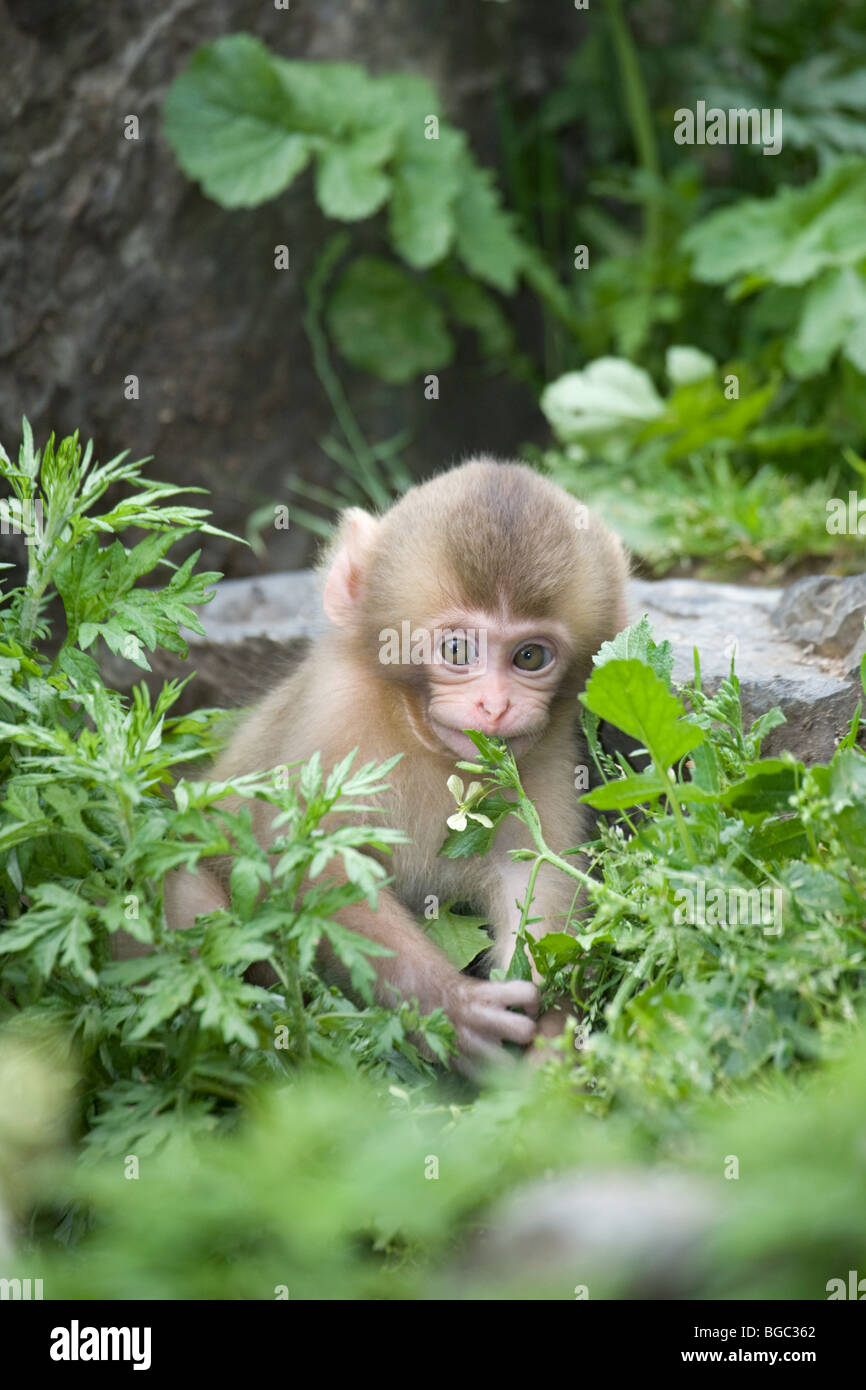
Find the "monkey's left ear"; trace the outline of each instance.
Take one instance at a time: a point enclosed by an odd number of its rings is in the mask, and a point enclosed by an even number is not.
[[[350,508],[342,514],[341,523],[323,591],[323,605],[326,617],[338,627],[350,628],[355,625],[358,603],[362,589],[364,574],[372,552],[380,522],[360,508]]]

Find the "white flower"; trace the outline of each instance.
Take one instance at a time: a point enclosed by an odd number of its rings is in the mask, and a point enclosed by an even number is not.
[[[472,782],[464,794],[464,786],[461,778],[453,774],[447,781],[446,786],[458,804],[458,810],[451,816],[447,818],[446,823],[449,828],[459,832],[466,829],[468,819],[474,820],[487,828],[493,829],[493,822],[485,815],[467,809],[483,790],[482,783],[477,781]]]
[[[448,778],[446,785],[455,800],[460,804],[463,800],[464,786],[461,778],[455,774]]]

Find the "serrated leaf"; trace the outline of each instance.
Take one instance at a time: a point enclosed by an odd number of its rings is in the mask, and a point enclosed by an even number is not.
[[[792,340],[787,343],[784,355],[785,364],[794,376],[804,378],[824,371],[835,354],[841,349],[861,372],[866,373],[866,276],[849,266],[825,271],[809,287],[804,298],[797,327]]]
[[[648,618],[645,614],[639,621],[622,630],[613,640],[604,642],[593,659],[593,665],[600,667],[612,660],[639,660],[648,666],[669,686],[673,672],[674,654],[671,642],[667,639],[657,644]]]
[[[506,294],[514,293],[523,260],[523,244],[514,228],[512,216],[503,210],[491,172],[474,164],[467,155],[461,162],[461,184],[454,204],[455,248],[460,259],[471,273]]]
[[[770,199],[749,198],[704,218],[684,235],[681,246],[693,256],[693,273],[698,280],[721,285],[740,275],[753,276],[757,284],[803,285],[827,267],[855,265],[866,255],[866,219],[862,216],[866,200],[866,164],[859,160],[839,161],[803,189],[782,188]]]

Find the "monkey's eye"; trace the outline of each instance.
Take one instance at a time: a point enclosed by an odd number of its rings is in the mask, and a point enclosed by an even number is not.
[[[445,639],[441,645],[440,651],[443,659],[446,664],[457,667],[467,666],[475,664],[477,657],[475,645],[467,636],[453,635]]]
[[[520,670],[531,671],[538,671],[550,665],[553,660],[553,653],[551,649],[539,643],[527,643],[519,646],[512,659],[512,664]]]

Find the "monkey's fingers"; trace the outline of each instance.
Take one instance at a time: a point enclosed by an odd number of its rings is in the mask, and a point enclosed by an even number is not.
[[[528,981],[486,981],[479,985],[479,995],[485,1006],[503,1009],[514,1007],[524,1008],[532,1017],[536,1016],[540,1001],[540,995],[536,986]]]
[[[506,1009],[486,1007],[473,1020],[476,1027],[480,1027],[487,1038],[494,1037],[500,1041],[510,1041],[527,1047],[536,1035],[536,1023],[524,1014],[515,1013]]]

